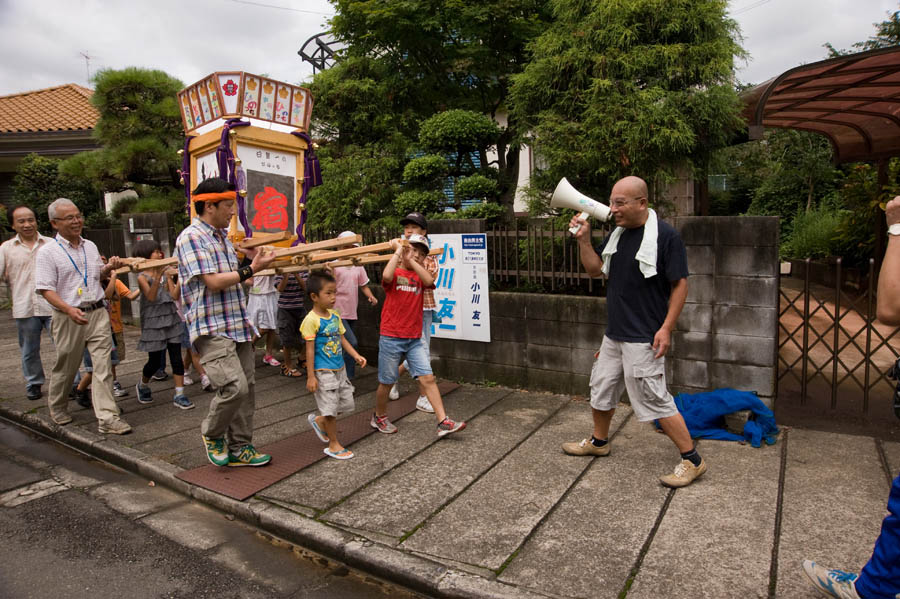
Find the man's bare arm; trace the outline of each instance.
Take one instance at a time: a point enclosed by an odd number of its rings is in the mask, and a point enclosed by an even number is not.
[[[889,235],[886,252],[879,273],[877,293],[877,319],[888,325],[900,325],[900,236]],[[885,211],[886,215],[887,227],[900,222],[900,196],[897,196],[887,204]]]

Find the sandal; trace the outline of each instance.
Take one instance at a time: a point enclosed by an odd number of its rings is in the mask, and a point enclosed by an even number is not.
[[[288,368],[282,365],[281,370],[281,375],[292,378],[300,378],[304,376],[303,372],[295,368]]]
[[[322,451],[328,456],[340,460],[345,460],[353,458],[354,454],[349,450],[345,448],[341,449],[340,451],[334,452],[327,447]]]

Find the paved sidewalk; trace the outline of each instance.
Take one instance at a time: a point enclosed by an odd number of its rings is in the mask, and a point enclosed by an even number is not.
[[[678,492],[661,487],[656,477],[672,470],[678,458],[668,439],[635,420],[625,404],[617,411],[609,458],[575,458],[561,453],[561,441],[582,439],[590,430],[589,406],[583,399],[496,387],[464,386],[447,396],[448,413],[470,423],[465,432],[437,441],[433,417],[417,411],[397,422],[399,435],[371,435],[351,446],[357,457],[349,461],[323,460],[258,493],[247,502],[238,502],[174,478],[179,471],[207,463],[198,432],[211,397],[194,384],[187,392],[198,408],[184,412],[171,404],[172,380],[153,382],[154,404],[138,405],[133,389],[146,355],[133,350],[139,331],[126,327],[129,359],[118,367],[120,380],[132,393],[118,402],[135,432],[123,437],[99,435],[93,414],[70,403],[74,423],[63,428],[50,423],[45,401],[26,401],[14,324],[6,311],[0,320],[0,415],[142,475],[245,520],[283,538],[367,572],[435,597],[755,598],[759,597],[816,598],[799,567],[804,557],[845,569],[859,569],[869,556],[884,515],[891,474],[900,470],[900,443],[795,428],[783,431],[776,445],[757,449],[735,443],[701,441],[698,446],[711,468],[699,482]],[[258,353],[255,445],[263,446],[309,428],[305,417],[315,404],[302,379],[289,379],[262,363]],[[375,369],[367,367],[356,381],[357,410],[368,411],[374,405]],[[43,359],[48,373],[54,350],[46,342]],[[404,380],[404,391],[413,392],[412,381]]]

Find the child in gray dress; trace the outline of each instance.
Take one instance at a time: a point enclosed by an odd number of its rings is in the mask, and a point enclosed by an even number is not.
[[[151,403],[153,399],[149,383],[152,376],[162,366],[165,354],[168,350],[175,386],[175,395],[173,401],[176,407],[189,410],[195,406],[184,394],[184,369],[181,353],[181,343],[183,324],[178,314],[175,298],[179,297],[180,290],[175,280],[178,270],[174,267],[162,267],[143,272],[138,275],[138,281],[141,292],[140,308],[141,334],[137,349],[148,353],[148,361],[143,367],[141,380],[136,386],[138,401],[143,404]],[[162,259],[164,256],[158,243],[153,240],[141,240],[136,243],[133,249],[133,256],[153,260]]]

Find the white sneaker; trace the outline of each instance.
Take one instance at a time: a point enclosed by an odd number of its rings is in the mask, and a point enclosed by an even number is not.
[[[391,389],[389,393],[389,399],[393,401],[398,400],[400,396],[399,389],[397,384],[394,384]]]
[[[215,391],[215,387],[212,384],[208,376],[205,373],[201,378],[201,383],[203,390],[207,392],[211,392]]]
[[[426,396],[420,396],[416,403],[416,409],[428,413],[434,413],[434,409]]]
[[[183,377],[183,385],[185,386],[189,386],[194,384],[194,380],[188,376],[186,373]]]

